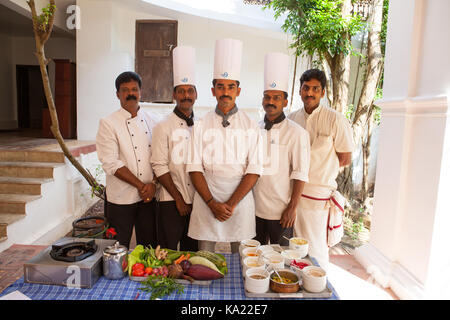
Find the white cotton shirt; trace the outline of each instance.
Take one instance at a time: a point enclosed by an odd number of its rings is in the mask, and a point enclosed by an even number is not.
[[[189,172],[200,172],[211,175],[215,177],[242,177],[247,174],[256,174],[261,175],[262,171],[262,158],[259,152],[261,152],[259,144],[261,143],[260,130],[258,124],[254,121],[244,112],[239,110],[228,118],[230,125],[224,128],[222,124],[222,117],[217,114],[213,110],[195,123],[191,139],[190,153],[186,170]]]
[[[152,149],[151,162],[155,175],[158,177],[170,172],[171,177],[177,189],[182,196],[186,204],[191,204],[193,199],[194,189],[190,179],[189,175],[186,171],[186,166],[191,133],[192,127],[187,126],[186,121],[180,118],[173,112],[160,122],[153,128],[152,141]],[[158,191],[156,197],[158,201],[173,201],[174,199],[162,185]]]
[[[310,148],[311,156],[309,174],[309,184],[333,189],[337,188],[336,178],[339,172],[339,161],[336,152],[343,153],[352,152],[354,148],[352,134],[352,130],[349,121],[340,113],[330,108],[319,105],[309,116],[303,108],[288,115],[288,118],[299,124],[308,131],[310,139],[311,149]]]
[[[263,174],[258,180],[253,189],[253,193],[255,201],[256,216],[269,220],[280,220],[283,212],[290,202],[292,191],[293,179],[308,182],[308,176],[310,157],[310,145],[308,132],[292,120],[286,119],[281,122],[273,125],[272,130],[264,130],[265,125],[264,121],[259,122],[262,132],[263,145],[268,146],[264,150],[264,161]]]
[[[136,177],[144,183],[150,183],[153,179],[153,171],[150,164],[152,137],[152,130],[156,123],[156,120],[141,109],[138,110],[137,116],[133,118],[129,112],[122,108],[106,117],[100,120],[99,127],[96,138],[96,147],[98,157],[106,174],[106,193],[108,201],[115,204],[132,204],[141,201],[138,191],[135,187],[120,179],[114,176],[116,170],[124,166],[128,168]]]

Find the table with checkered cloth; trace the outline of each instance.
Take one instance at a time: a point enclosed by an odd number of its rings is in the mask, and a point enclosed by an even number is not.
[[[129,280],[128,277],[118,280],[110,280],[102,276],[91,289],[79,289],[53,285],[47,285],[24,283],[23,277],[18,280],[1,293],[0,297],[17,290],[33,300],[136,300],[148,300],[151,295],[138,289],[143,286],[138,282]],[[185,285],[183,294],[173,293],[169,296],[162,298],[169,300],[235,300],[252,299],[245,296],[244,285],[239,254],[224,254],[227,260],[228,268],[229,272],[223,279],[215,280],[208,286],[202,285]],[[329,284],[333,294],[329,299],[334,300],[339,298],[333,287]]]

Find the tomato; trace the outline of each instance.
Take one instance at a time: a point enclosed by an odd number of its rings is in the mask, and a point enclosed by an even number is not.
[[[133,270],[132,273],[133,276],[141,277],[145,276],[144,271],[143,269],[135,269],[137,270]]]
[[[298,261],[300,262],[298,262],[295,260],[294,259],[291,263],[291,265],[295,266],[301,269],[302,269],[307,266],[309,266],[309,264]]]
[[[137,263],[133,265],[132,270],[140,270],[144,271],[145,267],[142,263]]]
[[[153,269],[150,267],[145,268],[145,271],[144,271],[146,275],[150,275],[151,274]]]

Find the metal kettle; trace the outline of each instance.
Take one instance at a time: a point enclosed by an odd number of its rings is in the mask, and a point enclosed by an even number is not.
[[[120,245],[118,241],[112,246],[106,247],[103,251],[103,275],[107,278],[113,280],[121,279],[127,274],[128,258],[128,250],[126,246]]]

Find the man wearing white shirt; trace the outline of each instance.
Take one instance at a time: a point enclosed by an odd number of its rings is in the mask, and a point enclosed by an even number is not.
[[[158,241],[161,247],[177,250],[179,245],[179,251],[198,251],[197,241],[187,236],[194,191],[194,187],[186,170],[187,155],[190,140],[189,139],[194,121],[193,107],[197,97],[197,92],[195,84],[195,49],[187,46],[178,46],[173,51],[173,68],[174,88],[173,97],[176,101],[176,107],[165,119],[157,124],[153,130],[153,138],[151,162],[154,171],[162,187],[157,191],[158,209]]]
[[[263,154],[265,160],[263,174],[259,179],[254,187],[253,192],[255,198],[256,214],[256,239],[262,244],[279,244],[283,246],[289,246],[289,240],[293,235],[293,228],[297,213],[297,207],[305,184],[308,180],[308,175],[310,156],[309,135],[304,129],[294,122],[286,118],[283,110],[287,105],[289,69],[289,57],[283,53],[266,53],[265,62],[264,93],[262,103],[265,113],[264,120],[259,123],[263,133],[263,140],[266,146],[267,154]]]
[[[304,107],[290,114],[288,118],[296,122],[308,131],[311,145],[311,155],[309,175],[309,181],[305,186],[298,208],[298,218],[294,228],[294,235],[309,240],[309,255],[315,257],[323,268],[327,268],[329,260],[327,238],[327,223],[330,207],[330,198],[337,189],[336,179],[338,175],[340,167],[350,164],[353,147],[352,131],[349,121],[340,113],[330,108],[321,105],[320,100],[324,97],[326,81],[325,73],[317,69],[311,69],[304,72],[300,79],[300,94]]]
[[[156,246],[156,217],[154,196],[156,189],[153,172],[150,163],[152,136],[152,129],[157,122],[139,107],[141,84],[141,78],[136,72],[124,72],[116,78],[116,94],[122,107],[110,115],[101,119],[96,139],[96,144],[98,157],[106,174],[106,196],[105,213],[110,226],[115,228],[117,235],[117,239],[122,245],[129,246],[134,226],[136,234],[136,240],[137,244]]]
[[[187,168],[196,191],[194,195],[193,206],[188,235],[193,238],[199,240],[199,249],[214,251],[216,242],[230,242],[232,253],[238,252],[240,241],[255,237],[255,210],[253,196],[251,190],[262,171],[262,167],[259,152],[260,135],[258,126],[248,115],[238,109],[235,102],[240,93],[239,80],[241,62],[242,42],[232,39],[224,39],[216,41],[212,95],[218,100],[215,110],[208,113],[194,125],[191,145],[193,154],[190,158]]]

